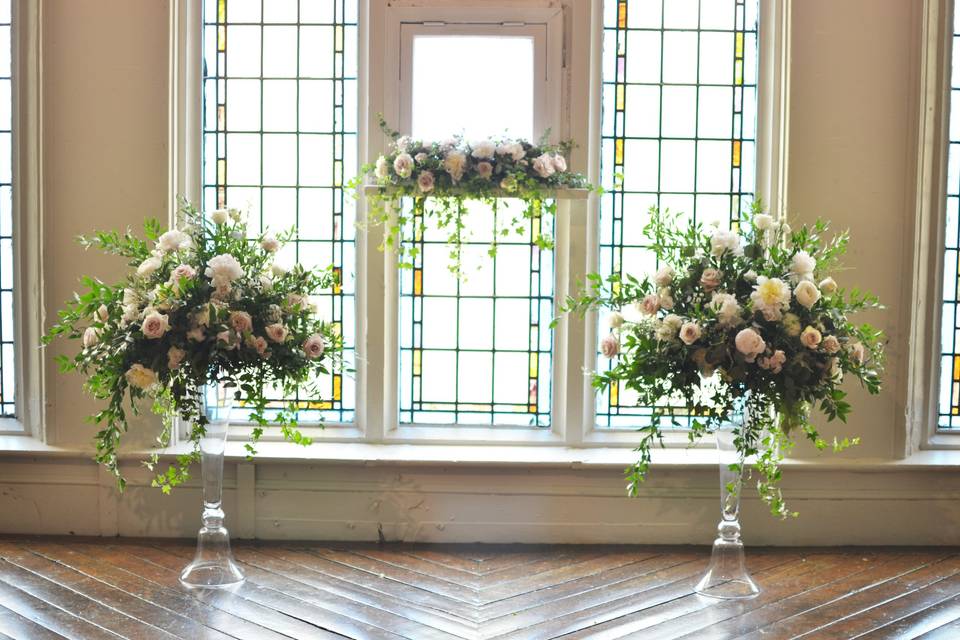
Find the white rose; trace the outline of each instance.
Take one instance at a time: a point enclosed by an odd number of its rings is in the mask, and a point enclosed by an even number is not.
[[[828,277],[820,282],[819,287],[822,292],[827,295],[831,295],[838,290],[838,286],[835,280],[831,277]]]
[[[669,266],[662,266],[656,273],[654,277],[654,282],[659,286],[663,287],[671,284],[675,276],[675,270]]]
[[[145,367],[142,364],[136,363],[124,374],[127,381],[131,386],[145,390],[151,387],[157,383],[157,375],[152,369]]]
[[[753,269],[746,271],[743,275],[743,279],[748,282],[757,282],[758,274]]]
[[[821,332],[817,329],[811,326],[807,326],[800,335],[800,340],[801,344],[809,349],[815,349],[820,345],[822,338]]]
[[[228,211],[225,209],[217,209],[210,214],[210,218],[215,224],[220,225],[225,224],[228,219]]]
[[[700,327],[696,322],[688,321],[682,325],[679,332],[679,336],[682,342],[689,346],[696,342],[701,336],[702,332]]]
[[[746,362],[754,362],[757,356],[761,354],[766,349],[766,344],[762,337],[753,328],[745,328],[738,333],[735,338],[735,345],[737,349],[745,358]]]
[[[157,247],[164,252],[176,251],[188,248],[191,243],[191,239],[189,235],[177,229],[171,229],[161,235],[158,240]]]
[[[137,268],[136,274],[141,277],[148,277],[157,271],[162,266],[162,261],[157,257],[153,256],[143,261]]]
[[[386,179],[389,175],[389,163],[385,157],[382,155],[378,157],[376,162],[375,175],[380,179]]]
[[[814,271],[816,267],[816,260],[805,251],[799,251],[793,257],[791,261],[790,270],[791,275],[797,280],[812,279]]]
[[[624,322],[624,317],[621,313],[617,312],[612,312],[608,318],[608,324],[611,328],[616,329],[622,326]]]
[[[761,231],[766,231],[774,228],[774,220],[772,216],[765,214],[758,214],[753,219],[753,225],[756,230]]]
[[[810,310],[821,297],[819,289],[810,280],[803,280],[794,288],[794,295],[799,304]]]
[[[260,244],[262,249],[268,252],[273,253],[277,251],[280,247],[280,242],[273,235],[268,235],[262,239]]]
[[[393,165],[395,171],[400,177],[405,179],[410,177],[411,174],[414,167],[414,160],[408,153],[400,153],[395,159]]]
[[[90,348],[96,345],[99,341],[99,332],[93,327],[87,327],[84,332],[82,338],[82,343],[84,348]]]
[[[484,140],[474,143],[472,146],[472,151],[471,155],[475,158],[480,159],[491,159],[494,157],[496,150],[496,146],[491,140]]]
[[[167,315],[154,311],[146,315],[141,325],[141,330],[145,337],[149,339],[160,339],[169,329],[169,319]]]
[[[656,332],[657,339],[663,342],[667,342],[675,340],[684,321],[681,317],[674,314],[667,314],[657,327]]]
[[[204,274],[216,284],[227,284],[239,278],[243,275],[243,270],[240,264],[235,257],[229,254],[221,254],[211,258],[207,263],[207,267]]]

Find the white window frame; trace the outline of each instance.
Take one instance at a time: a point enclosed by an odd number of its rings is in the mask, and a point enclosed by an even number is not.
[[[398,397],[398,279],[394,254],[378,250],[383,238],[382,228],[372,227],[356,236],[357,399],[355,424],[303,429],[320,441],[436,445],[551,445],[561,447],[635,447],[635,432],[595,428],[595,401],[583,367],[594,367],[598,319],[562,318],[554,330],[553,377],[551,427],[511,427],[399,425]],[[557,70],[548,89],[554,96],[549,122],[555,140],[572,139],[581,143],[570,155],[572,169],[584,172],[593,184],[599,181],[601,55],[603,34],[603,0],[532,0],[522,3],[499,0],[471,3],[442,0],[361,0],[359,10],[358,107],[360,163],[376,158],[388,142],[378,128],[378,113],[391,123],[401,123],[399,62],[401,22],[442,22],[448,25],[465,24],[548,23],[548,67]],[[787,61],[790,0],[761,0],[757,148],[757,190],[777,213],[785,210]],[[197,199],[200,193],[201,21],[199,3],[173,0],[170,7],[175,46],[171,47],[171,147],[176,150],[171,161],[171,191]],[[588,271],[596,271],[598,261],[597,238],[599,199],[593,193],[559,201],[555,237],[555,291],[558,298],[574,293]],[[670,435],[670,446],[690,446],[684,432]],[[231,437],[244,438],[249,430],[240,428]],[[264,441],[281,439],[268,429]],[[357,216],[364,216],[362,197]]]
[[[921,449],[960,449],[960,434],[939,429],[940,357],[941,349],[942,297],[946,217],[947,174],[953,42],[954,0],[924,0],[922,12],[917,142],[916,191],[916,207],[914,223],[912,289],[909,293],[910,305],[900,310],[910,327],[906,430],[896,432],[895,452],[905,458]]]
[[[15,281],[13,297],[15,322],[14,331],[15,354],[16,418],[0,418],[0,435],[20,435],[46,441],[44,382],[46,375],[43,350],[39,347],[44,329],[43,278],[43,218],[41,180],[42,169],[41,70],[41,18],[42,4],[31,0],[15,0],[11,3],[12,37],[12,122],[13,242]]]

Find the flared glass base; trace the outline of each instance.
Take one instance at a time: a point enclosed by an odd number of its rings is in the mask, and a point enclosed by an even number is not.
[[[746,569],[743,544],[739,539],[731,540],[720,537],[715,540],[712,551],[711,560],[706,573],[695,587],[697,593],[709,597],[723,599],[743,599],[756,597],[760,593],[760,589],[753,580]]]
[[[237,586],[244,582],[245,576],[233,559],[230,547],[229,535],[225,527],[211,528],[204,527],[199,530],[197,551],[193,561],[185,567],[180,576],[181,583],[190,588],[227,588]]]

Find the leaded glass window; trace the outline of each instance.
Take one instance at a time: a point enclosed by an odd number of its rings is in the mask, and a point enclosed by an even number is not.
[[[12,117],[12,25],[10,0],[0,0],[0,415],[10,417],[16,414],[16,371],[15,366],[13,288],[15,280],[13,246],[13,230]]]
[[[278,259],[313,266],[335,265],[342,285],[315,300],[321,315],[340,326],[345,344],[345,358],[351,363],[355,341],[355,210],[353,198],[344,190],[345,181],[357,174],[357,0],[205,0],[203,44],[203,210],[234,206],[249,211],[251,227],[279,231],[296,226],[297,238]],[[312,410],[328,421],[352,422],[355,408],[354,380],[337,372],[323,382],[323,402],[303,398],[304,421]]]
[[[655,269],[654,256],[645,246],[644,228],[651,206],[683,212],[692,220],[737,226],[740,212],[750,205],[755,187],[758,0],[604,0],[601,179],[606,191],[601,199],[599,238],[600,271],[606,276],[612,273],[645,274]],[[636,406],[636,397],[623,386],[597,398],[597,426],[635,428],[651,413],[649,408]],[[601,317],[601,332],[606,331],[605,318]],[[599,357],[600,368],[611,364]]]

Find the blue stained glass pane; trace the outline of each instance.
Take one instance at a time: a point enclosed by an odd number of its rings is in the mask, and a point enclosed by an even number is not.
[[[650,205],[684,212],[694,221],[731,223],[754,197],[758,0],[604,0],[603,77],[601,132],[601,183],[607,191],[600,202],[600,270],[603,275],[628,272],[639,276],[657,267],[642,231]],[[651,408],[636,406],[636,400],[625,387],[597,397],[597,427],[634,428],[645,425]],[[597,367],[602,369],[612,364],[598,354]]]

